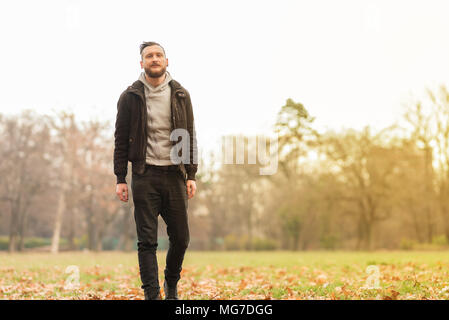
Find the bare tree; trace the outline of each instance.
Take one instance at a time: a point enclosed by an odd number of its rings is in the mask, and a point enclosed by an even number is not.
[[[24,246],[24,237],[27,227],[28,214],[30,207],[36,199],[39,194],[46,186],[46,175],[48,168],[48,159],[44,158],[48,147],[41,142],[48,140],[49,133],[45,121],[39,118],[31,110],[26,110],[19,116],[3,118],[2,129],[4,138],[1,145],[2,161],[0,167],[2,173],[3,185],[2,195],[0,199],[9,203],[11,216],[9,230],[9,251],[23,250]]]
[[[52,118],[51,124],[54,131],[55,132],[54,141],[55,148],[58,156],[54,156],[55,168],[59,174],[58,177],[59,190],[57,208],[54,223],[53,235],[52,239],[51,248],[52,253],[59,253],[59,247],[64,214],[67,210],[67,202],[72,185],[73,176],[73,172],[77,157],[78,146],[78,142],[80,134],[76,123],[74,114],[63,111],[56,115],[56,118]]]
[[[391,200],[391,196],[394,190],[395,176],[395,169],[399,164],[396,157],[397,147],[388,145],[383,136],[388,128],[374,135],[371,134],[368,126],[361,133],[351,129],[341,135],[329,134],[322,137],[322,147],[327,159],[333,163],[333,170],[343,184],[344,188],[339,196],[341,201],[346,201],[349,205],[348,209],[357,217],[357,225],[358,237],[357,248],[372,249],[374,228],[377,223],[390,217],[393,207]]]

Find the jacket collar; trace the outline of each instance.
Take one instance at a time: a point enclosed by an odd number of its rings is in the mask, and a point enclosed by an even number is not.
[[[138,95],[139,95],[143,100],[145,96],[144,89],[144,85],[141,80],[136,80],[132,85],[127,88],[127,91],[130,92],[134,93]],[[180,85],[180,83],[173,79],[169,81],[169,84],[174,93],[178,95],[180,97],[185,97],[186,95],[185,89]]]

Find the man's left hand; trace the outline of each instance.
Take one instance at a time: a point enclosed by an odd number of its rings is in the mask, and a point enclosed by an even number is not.
[[[192,199],[195,194],[196,190],[196,184],[195,180],[187,180],[187,185],[186,183],[187,189],[188,199]]]

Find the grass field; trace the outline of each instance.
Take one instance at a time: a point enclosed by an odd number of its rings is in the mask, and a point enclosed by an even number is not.
[[[449,299],[449,251],[417,252],[410,251],[356,252],[328,252],[324,251],[304,252],[275,251],[265,252],[210,252],[188,251],[184,261],[182,274],[178,286],[180,299],[369,299]],[[89,253],[83,252],[67,252],[56,255],[45,253],[0,253],[0,299],[143,299],[136,252],[127,253],[117,252]],[[160,282],[162,287],[166,252],[158,252]],[[77,266],[72,269],[66,269],[70,266]]]

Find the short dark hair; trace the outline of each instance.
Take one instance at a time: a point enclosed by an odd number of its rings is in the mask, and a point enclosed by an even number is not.
[[[140,55],[142,55],[143,50],[147,47],[151,46],[156,45],[162,48],[163,52],[164,52],[164,56],[166,55],[165,52],[164,48],[158,43],[157,42],[153,42],[149,41],[150,42],[143,42],[140,46]]]

